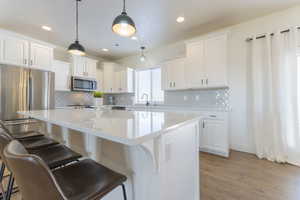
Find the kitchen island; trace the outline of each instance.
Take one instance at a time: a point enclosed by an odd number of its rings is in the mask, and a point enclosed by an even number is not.
[[[201,116],[187,112],[140,111],[96,110],[54,109],[56,110],[46,110],[19,112],[19,114],[37,119],[47,123],[47,134],[55,139],[58,137],[57,129],[53,129],[53,126],[60,127],[61,131],[62,142],[76,151],[80,143],[83,143],[86,149],[87,156],[104,165],[129,177],[126,185],[129,200],[180,200],[184,199],[191,200],[200,200],[199,181],[199,156],[198,152],[199,140],[199,122]],[[104,200],[119,200],[121,197],[121,191],[117,189],[104,198]],[[71,135],[72,129],[80,133],[81,137]],[[82,138],[83,141],[77,138]]]

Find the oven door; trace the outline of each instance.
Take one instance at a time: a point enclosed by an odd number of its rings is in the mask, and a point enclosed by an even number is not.
[[[86,92],[95,91],[97,88],[97,84],[96,80],[92,79],[88,79],[80,77],[72,77],[72,90],[75,91],[88,91]]]

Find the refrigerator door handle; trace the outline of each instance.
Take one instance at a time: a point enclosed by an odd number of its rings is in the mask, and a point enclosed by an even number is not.
[[[28,94],[29,110],[32,110],[32,102],[33,104],[32,100],[33,94],[32,88],[33,90],[32,85],[32,79],[33,78],[29,77],[29,81],[28,90],[29,91]]]

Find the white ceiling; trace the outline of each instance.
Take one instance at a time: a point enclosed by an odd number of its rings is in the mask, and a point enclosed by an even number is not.
[[[128,14],[133,18],[136,23],[138,31],[139,42],[127,38],[123,38],[116,35],[111,31],[111,24],[115,16],[120,13],[122,6],[122,0],[83,0],[80,4],[80,41],[91,54],[109,58],[118,58],[135,53],[139,50],[140,43],[145,45],[149,48],[153,48],[165,44],[181,40],[190,36],[192,32],[202,32],[214,28],[218,28],[237,23],[298,4],[300,0],[127,0],[127,4]],[[60,46],[66,47],[74,41],[75,33],[75,0],[0,0],[0,27],[19,32],[38,39],[47,41]],[[186,19],[185,23],[181,24],[176,23],[176,18],[180,15],[184,15]],[[53,28],[53,32],[47,32],[39,28],[43,25],[47,25]],[[102,52],[101,48],[109,48],[110,52]],[[118,48],[113,45],[117,43],[121,45]]]

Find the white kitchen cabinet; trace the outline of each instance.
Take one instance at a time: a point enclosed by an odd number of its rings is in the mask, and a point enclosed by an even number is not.
[[[0,36],[1,44],[1,52],[0,59],[1,63],[8,64],[10,64],[20,66],[28,66],[29,62],[29,42],[26,40],[20,39],[15,37],[7,36]]]
[[[73,56],[71,57],[72,69],[72,75],[75,76],[83,77],[94,78],[96,79],[97,62],[99,61],[82,56]]]
[[[185,75],[186,80],[187,88],[222,88],[228,86],[227,79],[227,34],[220,34],[222,35],[213,36],[193,42],[187,43],[187,57]]]
[[[207,87],[223,87],[228,85],[227,80],[227,36],[225,35],[220,35],[222,36],[215,37],[205,40],[204,50],[205,66],[205,70],[206,78],[205,83]]]
[[[48,71],[52,71],[53,51],[54,46],[49,45],[12,32],[0,30],[0,62],[6,64],[15,65],[17,66],[28,67]]]
[[[203,41],[199,41],[197,42],[188,44],[187,47],[187,56],[185,68],[185,76],[187,87],[188,88],[201,88],[203,87],[204,79],[206,79],[206,76],[204,66],[204,43]]]
[[[114,93],[116,91],[115,86],[115,74],[114,70],[116,66],[116,64],[111,62],[106,62],[104,63],[103,64],[103,84],[104,92],[107,93]]]
[[[76,76],[83,77],[86,75],[85,72],[86,66],[86,62],[85,57],[81,56],[76,56],[72,55],[71,57],[72,69],[72,76]]]
[[[86,61],[85,68],[86,66],[85,72],[86,70],[86,76],[91,78],[95,78],[96,80],[97,76],[97,65],[98,61],[93,59],[87,58],[86,57]]]
[[[70,76],[71,64],[69,63],[56,60],[54,60],[53,63],[53,70],[55,73],[55,90],[60,91],[70,91],[70,84],[71,78]]]
[[[107,62],[103,63],[103,84],[104,92],[107,93],[133,93],[134,91],[134,73],[133,69],[123,67],[115,63],[110,62]]]
[[[200,142],[200,151],[202,151],[222,156],[227,157],[229,156],[229,144],[228,127],[228,123],[226,118],[221,118],[216,117],[212,118],[206,118],[201,121]]]
[[[129,68],[123,68],[119,71],[117,71],[115,72],[116,78],[115,87],[116,91],[114,92],[121,93],[132,93],[134,92],[134,88],[133,83],[134,83],[133,76],[133,69]]]
[[[162,86],[163,90],[177,90],[184,89],[186,88],[185,77],[184,75],[185,71],[185,59],[176,59],[164,63],[162,67]]]
[[[53,48],[43,45],[36,43],[31,42],[30,45],[30,62],[29,64],[31,68],[39,69],[41,70],[52,71],[53,59]]]

